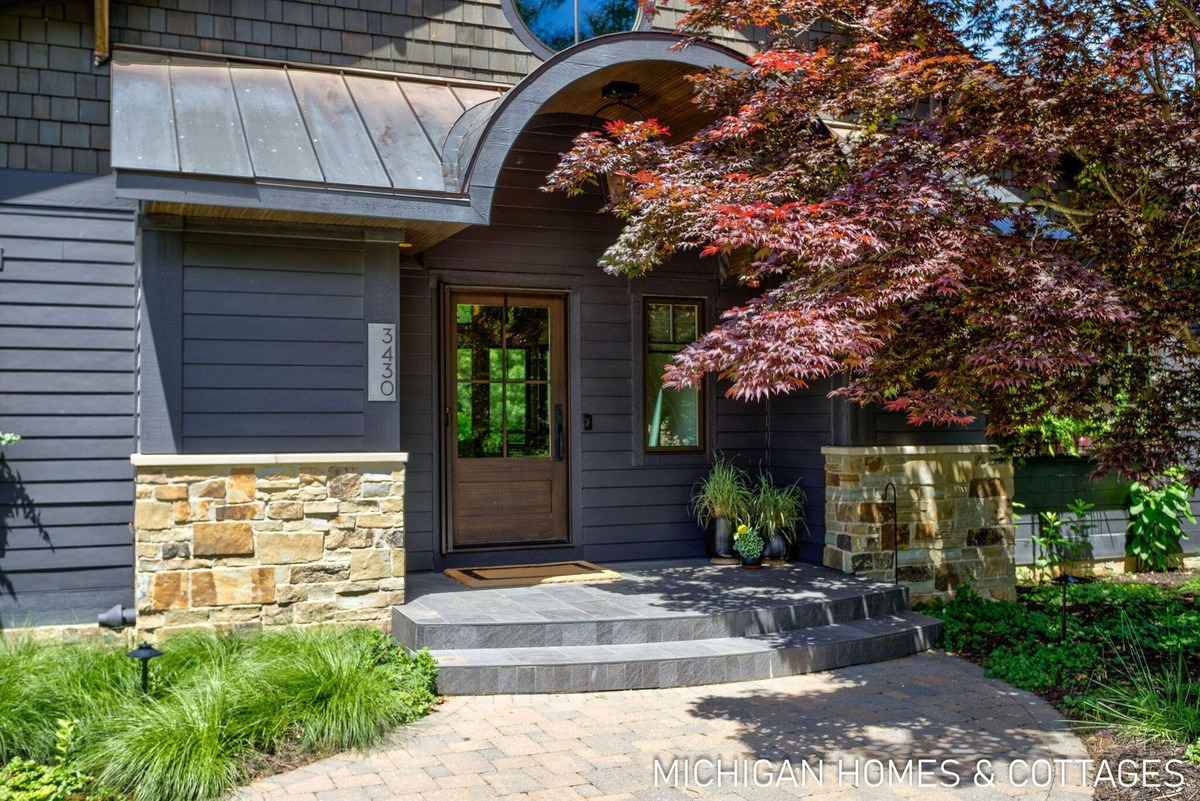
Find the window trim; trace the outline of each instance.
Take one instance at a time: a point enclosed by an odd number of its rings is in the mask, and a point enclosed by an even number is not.
[[[513,32],[521,42],[529,49],[532,54],[545,61],[550,59],[559,53],[571,49],[568,47],[561,51],[554,50],[544,43],[529,27],[516,6],[516,0],[501,0],[502,11],[512,27]],[[637,15],[629,31],[641,31],[650,29],[652,21],[644,12],[644,5],[639,1]],[[590,37],[570,46],[575,46],[582,43],[598,37]]]
[[[641,330],[640,334],[641,364],[639,387],[642,407],[639,434],[642,453],[646,455],[673,454],[706,454],[708,446],[707,415],[707,377],[703,378],[695,390],[698,396],[698,413],[697,426],[699,441],[696,446],[652,447],[648,444],[648,429],[650,410],[646,400],[646,366],[649,355],[649,329],[650,323],[649,308],[651,304],[694,305],[698,308],[697,321],[698,325],[697,338],[703,335],[707,328],[707,301],[704,297],[686,296],[645,295],[642,299]]]

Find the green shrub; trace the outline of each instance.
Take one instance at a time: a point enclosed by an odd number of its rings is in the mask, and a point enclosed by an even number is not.
[[[0,431],[0,448],[14,444],[20,441],[21,437],[17,434],[4,432]]]
[[[1129,515],[1126,546],[1129,554],[1137,558],[1140,564],[1149,570],[1161,572],[1176,566],[1182,552],[1180,543],[1184,533],[1182,525],[1184,520],[1195,524],[1196,520],[1190,509],[1191,489],[1179,479],[1183,472],[1175,470],[1168,473],[1163,486],[1153,487],[1137,482],[1131,485]]]
[[[1053,689],[1067,690],[1086,687],[1089,683],[1098,663],[1099,649],[1090,643],[1069,642],[1061,644],[1042,645],[1025,649],[999,648],[989,655],[985,664],[989,676],[1001,679],[1019,688],[1034,691],[1045,691]]]
[[[409,656],[381,632],[373,629],[312,629],[237,636],[197,633],[171,637],[161,646],[165,655],[155,661],[150,696],[141,694],[137,669],[120,649],[24,642],[0,646],[0,748],[5,756],[45,760],[56,751],[54,731],[45,721],[61,717],[79,721],[68,765],[139,801],[196,801],[218,797],[244,779],[255,762],[282,749],[312,753],[371,746],[390,729],[426,714],[435,702],[435,664],[427,652]]]

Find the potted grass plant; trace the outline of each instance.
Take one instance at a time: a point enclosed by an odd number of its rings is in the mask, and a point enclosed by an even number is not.
[[[740,469],[719,455],[707,475],[698,482],[691,504],[693,513],[699,525],[706,529],[712,523],[714,527],[714,553],[718,558],[733,558],[733,521],[746,518],[750,510],[750,496],[745,475]]]
[[[805,495],[798,483],[780,487],[775,485],[769,473],[760,474],[756,490],[751,501],[752,520],[765,542],[766,559],[783,559],[787,556],[790,546],[795,540],[798,527],[804,525],[803,514]]]
[[[766,544],[759,532],[748,524],[744,523],[739,525],[735,532],[733,548],[741,559],[742,568],[753,569],[762,568]]]

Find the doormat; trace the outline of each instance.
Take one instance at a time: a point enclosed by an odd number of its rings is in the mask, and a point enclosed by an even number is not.
[[[595,583],[615,581],[622,578],[619,573],[586,561],[571,561],[554,563],[455,569],[446,569],[445,574],[466,586],[474,588],[494,588],[517,587],[572,583]]]

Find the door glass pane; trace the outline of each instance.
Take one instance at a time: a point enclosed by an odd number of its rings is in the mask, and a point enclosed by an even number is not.
[[[506,384],[505,389],[506,413],[507,457],[512,458],[550,457],[550,387],[546,384]]]
[[[458,382],[457,387],[457,428],[458,456],[467,458],[498,457],[503,456],[503,384]]]
[[[690,343],[698,337],[697,324],[697,306],[679,305],[674,307],[673,314],[673,325],[674,335],[672,342],[680,344]]]
[[[673,343],[671,313],[671,305],[650,303],[647,308],[648,326],[648,338],[650,342]]]
[[[457,345],[456,362],[457,377],[461,380],[501,380],[503,372],[503,335],[505,312],[504,306],[489,306],[466,304],[456,304]]]
[[[508,310],[507,353],[507,380],[549,380],[550,338],[550,317],[548,308],[537,307],[510,306]]]

